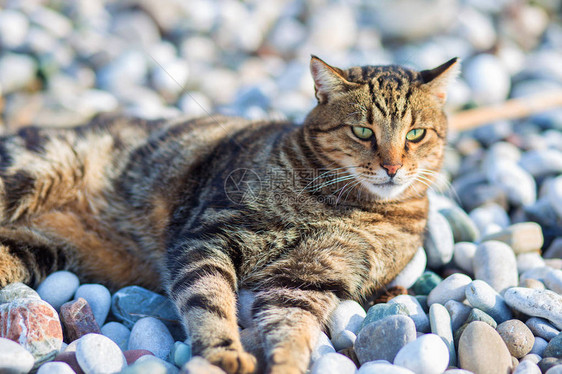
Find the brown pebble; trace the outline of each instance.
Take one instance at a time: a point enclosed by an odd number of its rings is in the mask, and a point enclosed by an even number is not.
[[[545,288],[545,284],[540,281],[536,279],[528,278],[523,281],[521,285],[523,287],[541,290],[544,290]]]
[[[513,319],[504,322],[497,326],[497,331],[505,343],[512,356],[518,359],[523,357],[530,352],[534,344],[535,339],[533,334],[529,328],[521,320]]]
[[[82,298],[65,303],[61,307],[60,315],[69,342],[72,342],[89,333],[94,333],[101,334],[100,328],[96,321],[88,302]]]
[[[147,350],[143,349],[137,349],[133,350],[128,350],[123,352],[127,362],[127,366],[132,364],[139,358],[143,356],[148,355],[154,356],[155,355],[151,352]]]
[[[60,353],[55,357],[53,361],[63,362],[67,364],[74,370],[76,374],[84,374],[83,370],[82,370],[77,361],[76,356],[76,352],[74,351],[66,351],[61,353]]]

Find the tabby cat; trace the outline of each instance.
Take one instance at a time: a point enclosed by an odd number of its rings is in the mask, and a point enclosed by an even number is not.
[[[0,286],[19,281],[35,285],[53,270],[72,269],[86,281],[102,282],[115,289],[132,283],[167,292],[177,307],[192,341],[194,354],[203,356],[229,373],[251,373],[257,370],[255,357],[242,348],[237,320],[237,297],[241,289],[253,291],[252,322],[260,334],[267,373],[305,373],[314,341],[341,299],[361,299],[388,283],[404,268],[422,242],[428,208],[426,191],[441,166],[448,124],[443,110],[448,82],[459,68],[455,58],[436,68],[419,72],[398,66],[363,66],[343,70],[329,65],[313,55],[310,65],[318,103],[300,127],[289,122],[261,121],[215,116],[191,120],[145,120],[100,116],[87,125],[71,129],[25,127],[16,134],[0,138],[1,177]]]

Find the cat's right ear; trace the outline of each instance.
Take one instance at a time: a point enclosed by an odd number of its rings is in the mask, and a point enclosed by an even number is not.
[[[345,87],[351,85],[344,77],[344,72],[340,69],[329,65],[319,58],[313,55],[311,55],[310,68],[315,88],[315,95],[319,103],[324,103],[329,101],[330,97],[339,93],[345,89]]]

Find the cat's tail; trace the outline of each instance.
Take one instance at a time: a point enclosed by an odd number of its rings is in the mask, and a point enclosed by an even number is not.
[[[511,99],[497,105],[476,108],[463,111],[452,114],[449,118],[449,124],[450,128],[459,131],[466,130],[496,121],[501,120],[522,118],[551,109],[562,107],[562,90],[555,90],[531,96]]]

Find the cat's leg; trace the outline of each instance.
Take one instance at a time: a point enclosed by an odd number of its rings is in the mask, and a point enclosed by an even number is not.
[[[203,356],[212,363],[220,367],[229,374],[239,374],[254,373],[256,365],[256,361],[254,357],[243,350],[238,329],[236,298],[237,283],[235,270],[230,257],[217,246],[212,246],[210,241],[199,246],[191,246],[187,243],[171,251],[167,260],[169,273],[168,287],[169,295],[174,301],[188,330],[192,343],[193,354]]]
[[[306,372],[309,364],[311,351],[315,344],[322,327],[337,304],[338,299],[332,292],[313,291],[294,288],[279,287],[266,290],[257,293],[252,309],[254,320],[261,335],[268,367],[267,374],[302,374]]]

